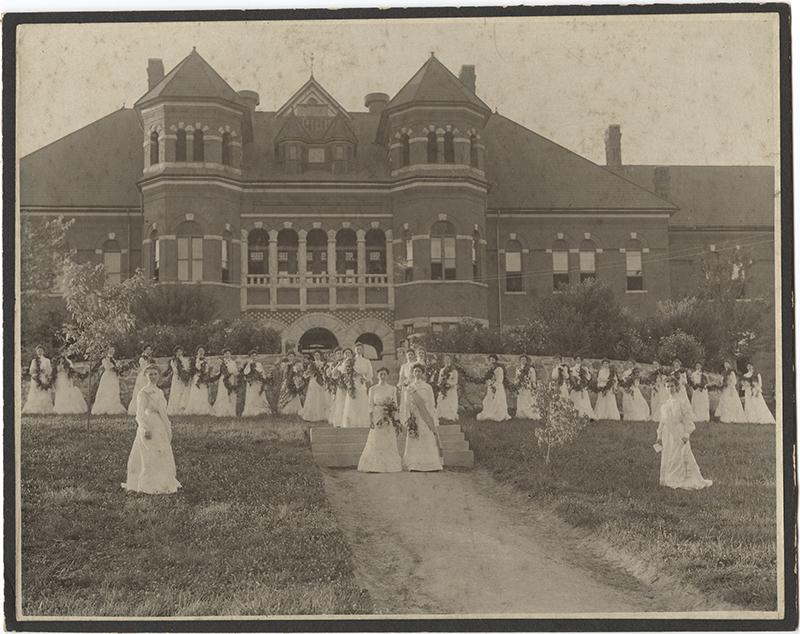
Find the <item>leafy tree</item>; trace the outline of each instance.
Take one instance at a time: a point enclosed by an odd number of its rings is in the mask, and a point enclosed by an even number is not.
[[[663,338],[659,343],[657,354],[657,360],[663,365],[670,365],[676,358],[681,360],[684,367],[693,367],[696,362],[704,362],[706,353],[705,349],[694,336],[688,334],[678,329],[676,332]]]
[[[22,307],[23,311],[30,307],[30,303],[41,298],[52,291],[66,261],[71,255],[67,242],[66,235],[74,220],[64,221],[63,216],[50,220],[37,220],[27,216],[23,216],[20,223],[20,284]]]
[[[544,428],[537,428],[534,432],[540,447],[547,446],[545,465],[549,465],[550,454],[552,449],[572,442],[587,425],[589,421],[587,416],[578,413],[571,400],[562,396],[559,387],[554,383],[539,383],[535,389],[537,404],[545,423]]]
[[[193,323],[206,323],[211,322],[219,318],[220,310],[219,303],[215,294],[209,289],[198,283],[190,285],[184,284],[161,284],[148,286],[134,309],[133,313],[139,323],[146,325],[189,325]]]

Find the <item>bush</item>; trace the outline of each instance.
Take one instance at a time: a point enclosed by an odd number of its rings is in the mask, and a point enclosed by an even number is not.
[[[198,283],[193,285],[179,284],[169,284],[149,285],[141,301],[133,312],[140,323],[146,325],[158,325],[187,326],[198,323],[202,324],[211,322],[219,318],[220,313],[218,300],[212,291]]]
[[[465,319],[460,321],[451,328],[439,332],[435,332],[429,328],[417,339],[417,343],[430,352],[471,353],[504,353],[508,345],[508,339],[498,330],[490,329],[475,320]]]
[[[252,349],[257,349],[260,354],[275,354],[281,352],[281,333],[273,328],[266,327],[260,317],[245,314],[232,322],[223,329],[218,329],[209,340],[209,344],[216,354],[224,347],[230,347],[233,354],[247,354]]]
[[[672,363],[675,358],[680,359],[684,367],[693,367],[696,362],[704,362],[705,358],[705,350],[695,337],[679,330],[677,332],[661,339],[659,345],[656,356],[657,360],[663,365],[668,365]]]

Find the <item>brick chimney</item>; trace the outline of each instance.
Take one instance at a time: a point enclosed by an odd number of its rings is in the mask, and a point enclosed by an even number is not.
[[[255,112],[255,108],[260,104],[259,94],[257,92],[248,90],[242,90],[237,93],[242,100],[247,104],[251,112]]]
[[[163,63],[162,59],[152,58],[148,60],[148,66],[147,70],[148,74],[148,91],[153,89],[165,76]]]
[[[622,166],[621,155],[621,132],[620,125],[616,124],[611,124],[608,128],[605,134],[606,158],[606,164],[608,167],[617,168]]]
[[[476,89],[476,74],[474,65],[462,65],[459,76],[459,80],[472,92],[475,93]]]
[[[369,110],[370,114],[380,114],[390,100],[389,95],[382,93],[370,93],[365,96],[365,105]]]
[[[665,200],[669,198],[671,183],[671,177],[669,167],[663,166],[658,166],[654,168],[653,178],[654,190],[657,195],[665,199]]]

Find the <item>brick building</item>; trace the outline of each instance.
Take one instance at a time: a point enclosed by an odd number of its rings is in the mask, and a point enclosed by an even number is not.
[[[477,96],[475,67],[465,65],[457,78],[432,55],[394,97],[379,92],[366,95],[364,112],[347,112],[313,76],[276,111],[260,111],[258,93],[231,88],[195,50],[166,75],[161,60],[149,60],[148,89],[132,109],[122,109],[20,160],[21,213],[76,218],[69,240],[80,261],[105,262],[112,280],[121,280],[140,267],[158,283],[200,283],[215,290],[228,317],[254,312],[301,346],[367,343],[379,354],[393,355],[396,341],[424,327],[442,328],[466,316],[496,328],[529,317],[533,303],[545,301],[559,284],[594,277],[609,284],[632,310],[643,313],[686,290],[686,262],[693,248],[700,254],[729,236],[737,238],[755,230],[772,235],[772,169],[669,167],[672,188],[664,192],[664,170],[654,184],[652,166],[622,166],[619,127],[608,128],[609,165],[599,166],[496,113]],[[746,209],[739,194],[727,191],[722,202],[741,211],[720,210],[703,189],[715,169],[726,187],[735,181],[747,195]],[[765,249],[763,270],[773,270]]]

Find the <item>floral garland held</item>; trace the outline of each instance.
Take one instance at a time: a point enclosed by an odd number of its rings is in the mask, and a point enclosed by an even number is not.
[[[602,388],[598,386],[595,391],[600,394],[604,396],[614,389],[617,381],[616,371],[613,366],[609,368],[609,375],[606,383]],[[596,378],[595,380],[595,386],[596,384]]]
[[[356,373],[354,367],[354,359],[346,359],[345,365],[345,369],[343,374],[344,382],[347,392],[351,399],[356,399]]]
[[[271,385],[275,379],[272,371],[264,373],[257,371],[254,364],[250,364],[250,373],[245,373],[246,364],[240,369],[239,374],[241,379],[251,385],[255,381],[259,381],[261,384],[259,395],[264,393],[267,385]]]
[[[40,390],[49,390],[52,386],[52,375],[48,377],[45,373],[42,372],[40,359],[38,356],[33,360],[34,368],[31,377],[32,379]]]
[[[238,388],[239,383],[235,384],[231,382],[231,378],[234,374],[228,370],[227,365],[223,359],[220,368],[220,372],[216,377],[223,376],[223,384],[228,394],[233,393]]]
[[[320,386],[324,386],[326,383],[326,377],[324,372],[322,368],[318,366],[316,362],[312,362],[308,364],[308,370],[311,376]]]
[[[406,427],[408,431],[409,436],[413,438],[418,439],[419,435],[418,423],[414,414],[410,414],[410,415],[406,422]]]
[[[688,375],[688,383],[692,390],[697,391],[701,391],[707,389],[708,383],[707,377],[705,373],[701,371],[700,376],[700,381],[696,383],[693,379],[692,375]]]
[[[184,367],[183,358],[174,355],[172,358],[175,368],[177,368],[177,376],[180,382],[187,386],[189,385],[194,374],[193,369],[194,365],[190,363],[189,367]],[[172,363],[170,363],[168,373],[172,373]]]
[[[193,356],[190,361],[190,367],[196,369],[194,375],[198,377],[198,384],[204,384],[208,386],[212,385],[218,377],[218,375],[212,375],[209,369],[208,362],[204,357],[201,361],[201,367],[197,371],[196,366],[197,359]]]
[[[58,371],[62,366],[69,379],[76,380],[74,379],[84,380],[88,377],[88,373],[82,373],[77,371],[69,360],[64,359],[64,357],[58,357],[53,364],[51,384],[55,383]]]
[[[439,394],[443,400],[447,395],[451,387],[449,384],[450,377],[452,376],[452,372],[456,370],[455,366],[451,365],[451,366],[443,368],[444,371],[440,376],[437,386],[438,386]],[[459,372],[459,376],[461,376],[461,372]]]
[[[296,395],[301,395],[306,384],[302,377],[296,374],[292,365],[288,366],[284,381],[285,391],[282,387],[279,399],[279,406],[282,410]]]
[[[533,382],[531,376],[531,370],[533,370],[533,365],[528,365],[524,367],[524,373],[520,376],[518,375],[516,379],[516,390],[524,389],[529,390],[533,390]]]
[[[387,397],[387,399],[377,404],[383,409],[383,417],[377,421],[371,421],[370,428],[379,428],[390,425],[394,427],[396,435],[398,435],[405,429],[399,419],[398,410],[399,412],[397,405],[393,399]]]
[[[618,386],[624,390],[631,395],[633,394],[633,387],[636,380],[639,379],[639,372],[638,368],[634,368],[626,377],[618,379]]]
[[[578,377],[570,372],[569,380],[570,384],[569,386],[571,391],[581,391],[590,389],[593,380],[590,372],[587,367],[581,366]]]

